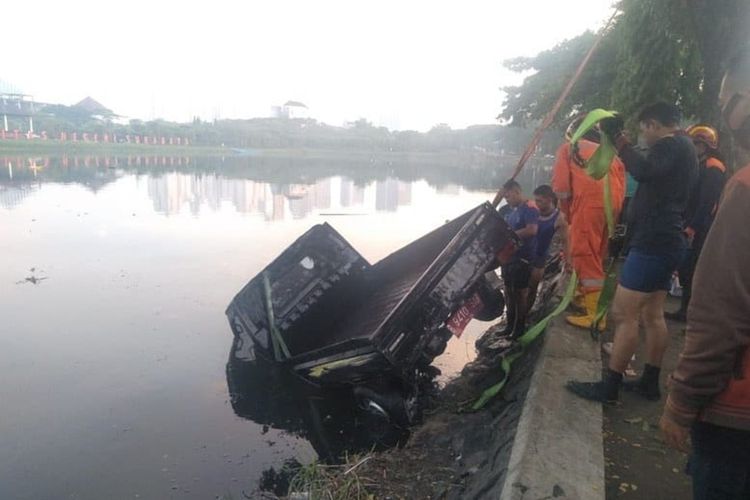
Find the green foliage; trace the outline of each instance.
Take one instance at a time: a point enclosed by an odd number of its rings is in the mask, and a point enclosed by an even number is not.
[[[521,86],[513,86],[502,88],[507,94],[504,110],[500,117],[509,121],[515,125],[525,126],[533,121],[542,119],[560,95],[566,82],[572,77],[578,65],[594,42],[595,35],[590,31],[558,45],[533,57],[516,58],[505,62],[508,68],[519,72],[534,71],[526,78]],[[611,84],[616,74],[615,61],[617,48],[612,38],[606,38],[602,43],[590,62],[588,68],[572,91],[568,101],[569,105],[558,115],[557,122],[564,122],[573,114],[582,109],[591,109],[599,107],[608,107],[611,93]]]
[[[700,53],[694,38],[684,33],[685,22],[678,17],[679,12],[674,7],[675,0],[622,0],[620,7],[624,10],[613,33],[619,48],[616,65],[618,69],[613,83],[611,106],[631,118],[645,104],[661,100],[678,104],[688,116],[699,114],[698,104],[701,91],[702,73]]]
[[[715,122],[718,117],[717,97],[724,65],[735,47],[750,38],[750,2],[742,0],[622,0],[618,5],[620,12],[558,116],[558,122],[562,122],[578,111],[600,107],[617,109],[630,118],[644,105],[657,100],[666,100],[681,106],[686,116],[703,121]],[[504,88],[507,94],[502,117],[518,124],[542,117],[550,108],[594,41],[594,34],[587,32],[536,56],[507,61],[506,66],[515,71],[533,71],[520,86]]]
[[[125,124],[101,119],[73,107],[59,106],[48,106],[34,119],[37,132],[46,131],[49,138],[57,138],[61,132],[94,133],[116,135],[121,142],[128,135],[159,137],[179,137],[189,139],[191,145],[226,147],[245,149],[298,149],[391,152],[433,152],[452,151],[490,153],[520,154],[531,138],[531,131],[517,127],[505,127],[498,125],[477,125],[455,131],[445,124],[438,124],[425,134],[415,131],[391,131],[361,119],[342,127],[331,126],[311,119],[264,118],[221,120],[206,122],[195,118],[189,123],[178,123],[161,120],[143,121],[134,119]],[[547,136],[541,146],[542,153],[552,153],[559,137]],[[19,121],[13,128],[25,129],[25,125]]]

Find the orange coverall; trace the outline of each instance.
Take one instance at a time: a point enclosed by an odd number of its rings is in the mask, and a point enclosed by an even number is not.
[[[571,155],[571,145],[566,142],[558,149],[552,175],[552,187],[560,201],[560,207],[569,222],[569,234],[570,256],[573,267],[578,274],[580,286],[584,293],[601,291],[605,278],[604,261],[608,251],[608,235],[603,197],[604,179],[596,180],[587,175],[584,167],[579,166]],[[614,221],[618,220],[624,200],[625,190],[625,168],[620,159],[615,156],[609,175]],[[579,157],[585,161],[592,156],[599,144],[584,140],[578,141]]]

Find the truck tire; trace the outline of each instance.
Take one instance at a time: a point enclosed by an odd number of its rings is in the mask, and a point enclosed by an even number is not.
[[[477,284],[476,291],[484,304],[483,308],[475,313],[474,318],[481,321],[491,321],[501,316],[505,309],[505,299],[501,289],[492,287],[483,277]]]
[[[368,418],[372,425],[379,426],[385,424],[389,424],[401,428],[407,428],[410,424],[405,402],[404,397],[397,389],[375,389],[365,386],[356,386],[353,391],[358,407]]]

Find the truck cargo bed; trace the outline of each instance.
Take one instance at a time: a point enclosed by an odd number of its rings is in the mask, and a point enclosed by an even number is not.
[[[322,384],[355,383],[384,370],[405,378],[417,365],[431,362],[435,352],[424,348],[439,335],[440,342],[448,341],[442,329],[449,318],[473,292],[486,271],[496,264],[496,257],[502,250],[517,245],[517,239],[500,215],[488,204],[483,204],[418,239],[373,265],[369,264],[332,228],[326,224],[311,229],[242,289],[226,310],[235,335],[247,335],[257,346],[258,353],[282,363],[288,363],[304,377]],[[271,348],[270,333],[275,325],[291,355],[282,359]],[[269,299],[276,317],[273,324],[269,321],[267,305]],[[264,274],[270,283],[270,298],[263,288]]]

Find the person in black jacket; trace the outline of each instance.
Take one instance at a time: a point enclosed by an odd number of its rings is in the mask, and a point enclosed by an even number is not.
[[[718,151],[718,134],[715,129],[707,125],[694,125],[687,130],[688,135],[692,138],[700,161],[699,173],[699,179],[691,194],[685,216],[685,232],[689,247],[686,255],[679,269],[679,277],[682,288],[681,306],[677,311],[665,313],[665,318],[682,322],[686,321],[687,310],[692,294],[692,280],[698,258],[713,220],[726,179],[726,168]]]
[[[596,382],[569,381],[567,387],[570,391],[586,399],[607,403],[618,401],[624,373],[639,341],[639,320],[643,323],[646,334],[646,365],[641,379],[626,384],[624,388],[634,390],[651,401],[660,399],[659,381],[660,367],[669,337],[663,311],[663,307],[673,274],[682,260],[687,246],[684,231],[684,216],[690,194],[698,176],[698,161],[692,140],[679,128],[680,112],[676,106],[665,103],[657,103],[645,108],[638,117],[641,134],[649,148],[645,156],[630,144],[623,131],[624,125],[620,117],[603,120],[599,126],[616,147],[626,169],[639,184],[628,209],[629,251],[622,269],[612,308],[613,317],[616,324],[614,341],[608,369],[602,381]]]

